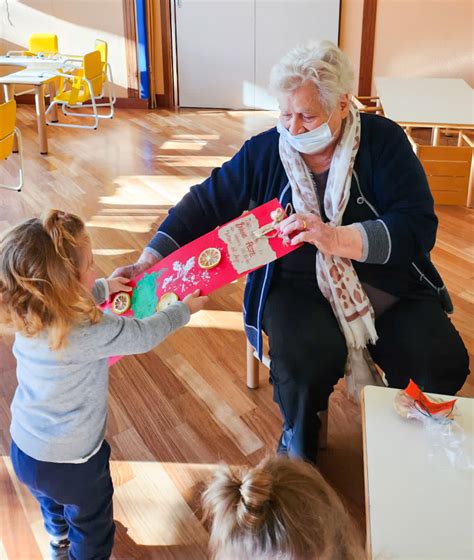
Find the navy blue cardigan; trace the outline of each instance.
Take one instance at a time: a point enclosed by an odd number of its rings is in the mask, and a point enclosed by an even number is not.
[[[360,280],[400,297],[436,297],[435,291],[427,289],[426,283],[420,277],[423,271],[436,285],[442,283],[429,259],[429,253],[435,242],[437,223],[432,198],[423,169],[402,129],[394,122],[376,115],[361,114],[361,142],[355,163],[351,189],[351,196],[343,218],[343,225],[380,218],[388,229],[391,247],[388,260],[382,265],[353,262]],[[277,197],[284,207],[291,199],[291,189],[279,156],[279,134],[274,128],[249,139],[234,157],[220,168],[214,169],[210,177],[202,183],[191,188],[190,192],[172,209],[148,246],[164,257],[180,246],[239,216],[243,212]],[[261,356],[261,325],[263,310],[276,263],[272,263],[248,275],[244,298],[244,318],[247,337]],[[417,272],[411,263],[417,263]]]

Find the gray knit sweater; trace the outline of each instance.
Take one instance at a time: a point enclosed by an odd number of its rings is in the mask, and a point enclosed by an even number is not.
[[[11,435],[18,447],[28,455],[38,460],[53,462],[76,462],[89,456],[101,443],[105,435],[108,404],[108,357],[116,355],[127,355],[147,352],[189,321],[190,315],[188,307],[182,303],[176,303],[146,319],[140,320],[105,314],[99,324],[74,328],[67,338],[67,346],[59,351],[51,351],[48,346],[47,331],[32,339],[16,333],[13,349],[17,362],[18,385],[11,407],[12,412]]]

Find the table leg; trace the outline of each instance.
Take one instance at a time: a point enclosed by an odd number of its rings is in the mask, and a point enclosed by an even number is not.
[[[9,101],[13,99],[14,99],[14,85],[12,84],[4,84],[4,87],[5,101]]]
[[[433,127],[432,138],[432,144],[433,146],[437,146],[439,145],[439,141],[440,131],[439,127],[435,127],[434,129]]]
[[[38,132],[40,143],[40,153],[44,155],[48,153],[47,131],[46,126],[45,107],[44,92],[44,88],[43,84],[35,86],[35,99],[37,120]]]
[[[49,103],[51,104],[53,101],[56,94],[56,80],[51,80],[48,85],[49,93]],[[58,116],[57,105],[55,105],[51,111],[50,116],[51,114],[51,121],[54,122],[58,122]]]
[[[367,560],[372,560],[372,542],[371,529],[370,506],[369,497],[368,474],[368,460],[367,456],[366,433],[365,403],[364,393],[362,390],[360,399],[361,409],[362,430],[363,446],[364,470],[365,507],[366,517],[366,556]]]
[[[4,91],[5,101],[15,100],[14,99],[14,85],[12,84],[4,84]],[[18,152],[18,148],[16,135],[15,134],[14,139],[13,152],[16,153]]]

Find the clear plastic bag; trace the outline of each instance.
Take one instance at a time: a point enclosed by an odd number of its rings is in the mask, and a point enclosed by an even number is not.
[[[461,424],[457,421],[459,414],[454,403],[452,407],[436,412],[431,411],[419,400],[413,399],[402,390],[397,393],[394,402],[394,407],[398,414],[405,418],[418,421],[422,423],[430,442],[430,457],[439,467],[447,460],[449,465],[460,470],[474,470],[474,462],[472,444],[469,440]],[[435,402],[443,403],[441,399]]]

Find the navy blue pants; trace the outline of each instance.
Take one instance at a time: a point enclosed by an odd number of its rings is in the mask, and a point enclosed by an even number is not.
[[[110,447],[105,440],[99,451],[85,463],[80,464],[44,462],[34,459],[23,452],[12,441],[11,450],[11,460],[18,479],[27,486],[40,505],[46,530],[53,539],[69,538],[70,542],[69,556],[70,560],[100,560],[109,558],[112,551],[115,529],[112,504],[113,488],[109,467]]]
[[[269,338],[271,364],[270,379],[273,386],[274,401],[278,404],[284,421],[279,450],[315,463],[318,447],[317,437],[320,425],[317,412],[326,409],[334,386],[343,375],[347,354],[346,343],[330,305],[318,288],[315,280],[281,278],[275,277],[264,308],[263,327]],[[453,395],[461,388],[469,372],[469,356],[459,334],[436,299],[420,300],[401,300],[374,321],[379,337],[376,345],[368,347],[373,359],[385,372],[390,387],[405,388],[411,378],[425,391]]]

